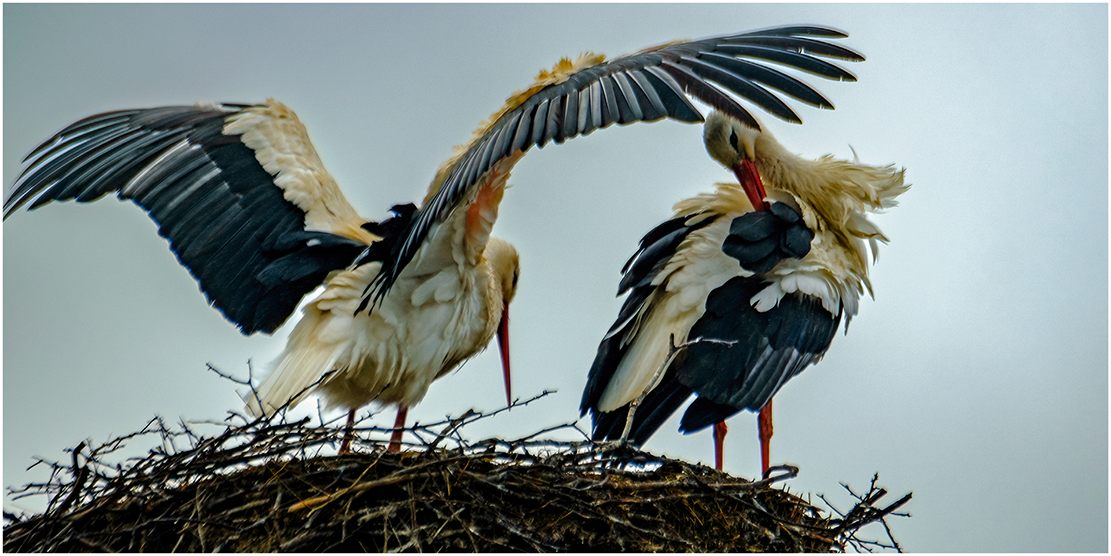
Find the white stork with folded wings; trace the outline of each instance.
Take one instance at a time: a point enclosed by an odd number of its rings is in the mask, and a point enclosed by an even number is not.
[[[697,396],[684,413],[679,429],[691,433],[715,424],[716,467],[721,470],[725,419],[743,410],[759,411],[763,472],[769,470],[772,398],[786,382],[823,357],[841,321],[856,316],[860,294],[872,288],[868,276],[868,250],[875,258],[878,242],[888,240],[865,214],[897,205],[896,198],[908,189],[901,170],[824,157],[809,161],[787,151],[768,131],[759,131],[714,111],[705,123],[704,140],[711,157],[736,173],[739,183],[718,184],[716,190],[675,204],[674,217],[647,233],[624,269],[618,293],[629,292],[617,320],[599,346],[581,402],[581,413],[593,413],[595,440],[618,439],[628,430],[628,441],[641,446],[692,394]],[[631,405],[645,393],[629,427],[625,427]]]
[[[673,118],[685,122],[703,121],[687,94],[754,126],[758,124],[730,93],[790,121],[800,120],[768,87],[815,106],[832,107],[826,99],[803,82],[772,67],[777,64],[834,79],[853,79],[850,73],[823,58],[862,59],[857,53],[821,38],[842,38],[844,33],[819,27],[786,27],[692,41],[676,42],[609,61],[598,55],[585,55],[541,73],[531,87],[514,95],[437,171],[421,208],[395,206],[395,216],[378,224],[359,216],[322,165],[303,127],[291,110],[273,99],[261,104],[204,104],[118,111],[93,116],[70,125],[34,150],[5,204],[5,218],[29,202],[32,209],[55,200],[93,201],[111,192],[146,209],[180,261],[198,281],[209,302],[247,334],[273,331],[287,320],[303,296],[322,285],[325,290],[309,303],[251,409],[265,413],[299,400],[305,389],[324,378],[316,389],[331,405],[352,409],[372,401],[397,404],[402,425],[406,408],[422,399],[431,382],[483,349],[497,330],[507,327],[506,308],[517,286],[517,255],[511,245],[489,237],[510,170],[525,151],[618,124]],[[503,352],[508,399],[508,353]]]

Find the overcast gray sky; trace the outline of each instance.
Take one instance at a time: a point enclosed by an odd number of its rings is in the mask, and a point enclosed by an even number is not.
[[[275,96],[297,111],[329,169],[364,216],[380,219],[391,204],[420,200],[438,164],[511,94],[561,57],[591,50],[614,56],[659,43],[793,23],[831,24],[852,34],[846,43],[869,58],[852,66],[859,83],[832,83],[808,77],[838,107],[834,112],[797,107],[806,124],[795,126],[757,114],[788,149],[812,157],[827,153],[905,167],[912,187],[896,208],[874,219],[891,238],[872,273],[876,300],[865,299],[847,335],[838,335],[827,357],[786,386],[777,397],[772,459],[801,467],[791,491],[841,496],[840,481],[864,488],[874,471],[894,496],[913,490],[912,519],[892,522],[896,537],[911,551],[1106,551],[1108,547],[1108,196],[1107,5],[1082,5],[378,5],[4,5],[3,189],[15,180],[22,155],[68,122],[105,110],[207,101],[252,102]],[[3,485],[19,485],[38,476],[23,471],[34,455],[64,460],[63,448],[137,430],[152,417],[217,420],[242,405],[232,386],[205,370],[205,362],[243,376],[248,359],[261,368],[280,352],[286,333],[245,338],[212,309],[139,208],[110,198],[88,205],[62,203],[15,215],[3,224]],[[515,437],[576,418],[578,401],[598,342],[616,315],[618,271],[644,232],[669,216],[671,204],[732,178],[703,152],[700,127],[669,122],[611,128],[527,154],[515,170],[494,232],[518,246],[523,270],[511,321],[515,395],[528,396],[550,388],[559,393],[470,430],[472,437]],[[503,404],[496,350],[490,350],[435,385],[409,418],[426,422],[473,408],[491,410]],[[754,414],[731,419],[725,466],[734,474],[753,477],[760,466]],[[645,447],[652,451],[712,464],[711,434],[680,435],[674,418]],[[33,507],[5,496],[5,509]]]

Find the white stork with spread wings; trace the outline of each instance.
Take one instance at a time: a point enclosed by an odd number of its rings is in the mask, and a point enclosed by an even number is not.
[[[595,440],[623,438],[631,404],[640,398],[626,439],[640,446],[693,394],[697,396],[683,415],[679,430],[690,433],[715,424],[716,467],[721,470],[725,419],[743,410],[759,411],[763,471],[770,467],[771,399],[787,381],[824,356],[844,315],[846,323],[857,313],[860,294],[872,288],[868,276],[868,244],[874,259],[878,242],[888,240],[865,213],[896,206],[896,197],[908,190],[902,170],[822,157],[810,161],[787,151],[769,132],[754,129],[715,111],[705,123],[704,140],[711,157],[736,173],[739,183],[719,183],[714,191],[676,203],[673,217],[649,232],[624,268],[618,295],[629,292],[617,320],[600,344],[581,401],[582,414],[593,413]]]
[[[394,207],[395,216],[378,224],[359,216],[326,171],[294,113],[273,99],[261,104],[201,104],[108,112],[73,123],[32,151],[5,204],[5,219],[27,203],[33,209],[55,200],[93,201],[111,192],[149,212],[180,261],[198,281],[209,302],[245,333],[272,332],[285,322],[305,295],[322,285],[324,292],[308,303],[274,369],[248,405],[254,412],[269,413],[314,391],[323,395],[329,405],[353,409],[373,401],[399,405],[399,428],[407,408],[422,399],[431,382],[483,349],[497,330],[507,329],[506,307],[515,292],[518,269],[516,252],[508,243],[489,237],[510,171],[525,151],[612,125],[671,118],[690,123],[704,120],[687,94],[754,126],[759,126],[730,93],[793,123],[800,119],[770,88],[814,106],[833,107],[820,93],[772,65],[805,71],[830,79],[853,80],[852,74],[823,58],[862,61],[858,53],[822,39],[845,37],[845,33],[821,27],[795,26],[668,44],[608,61],[594,53],[559,62],[551,71],[541,72],[531,87],[510,97],[438,171],[419,210],[409,205]],[[508,352],[502,351],[509,399]]]

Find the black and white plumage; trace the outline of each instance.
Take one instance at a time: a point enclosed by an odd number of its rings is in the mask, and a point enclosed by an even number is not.
[[[641,445],[695,392],[701,393],[685,412],[679,430],[691,433],[723,420],[744,409],[759,411],[784,383],[814,361],[828,348],[842,314],[830,315],[817,300],[797,292],[784,297],[771,311],[759,312],[748,301],[762,289],[763,276],[733,277],[708,293],[704,314],[689,328],[688,341],[699,339],[678,352],[659,385],[642,401],[643,412],[638,412],[628,440]],[[657,290],[653,283],[690,233],[714,222],[710,217],[692,225],[685,225],[686,218],[675,218],[662,224],[645,236],[638,251],[624,268],[618,295],[630,291],[618,321],[600,344],[584,401],[591,407],[607,381],[592,379],[599,373],[616,368],[629,348],[625,332],[635,324],[629,319],[644,309],[644,302]],[[813,233],[801,223],[801,217],[785,203],[772,203],[769,211],[753,211],[733,218],[721,250],[754,273],[765,273],[786,258],[803,258],[809,251]],[[595,439],[619,438],[625,426],[625,414],[620,410],[595,416]]]
[[[640,446],[693,395],[697,396],[684,413],[679,430],[690,433],[721,422],[742,410],[761,411],[785,383],[824,355],[842,321],[856,315],[860,293],[871,287],[867,277],[867,239],[875,256],[876,242],[887,239],[865,216],[866,212],[895,206],[895,198],[906,190],[902,171],[824,157],[808,161],[788,152],[766,131],[760,132],[716,112],[706,122],[705,140],[712,157],[736,172],[739,184],[718,184],[716,191],[678,202],[674,217],[646,234],[637,251],[623,269],[618,295],[629,292],[615,324],[601,341],[581,400],[581,412],[593,414],[595,440],[622,438],[630,405],[644,393],[630,426],[628,440]]]
[[[846,36],[833,29],[795,26],[665,45],[608,61],[597,55],[585,55],[541,73],[529,88],[514,95],[439,169],[420,208],[401,204],[384,223],[371,222],[357,213],[324,167],[296,114],[274,99],[258,104],[205,104],[116,111],[90,117],[70,125],[32,151],[5,204],[5,219],[25,204],[34,209],[55,200],[93,201],[109,193],[136,203],[149,213],[183,265],[193,274],[210,303],[247,334],[273,331],[288,319],[304,295],[322,285],[325,290],[310,302],[251,410],[271,412],[332,371],[338,371],[317,388],[332,405],[355,408],[372,401],[398,404],[402,410],[421,399],[432,381],[480,351],[507,322],[505,308],[515,291],[518,272],[516,250],[490,235],[509,173],[525,151],[609,126],[668,118],[691,122],[702,121],[688,94],[745,121],[755,121],[731,94],[793,122],[799,118],[771,89],[815,106],[831,106],[816,90],[773,66],[792,68],[833,79],[853,80],[852,74],[823,58],[861,60],[860,54],[822,39]]]

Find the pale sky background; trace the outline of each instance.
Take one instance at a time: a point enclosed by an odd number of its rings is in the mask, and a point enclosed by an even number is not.
[[[894,498],[912,490],[911,518],[891,522],[897,538],[911,551],[1106,551],[1108,547],[1108,54],[1106,5],[640,5],[8,5],[4,12],[3,189],[13,184],[22,155],[65,124],[105,110],[207,101],[255,102],[273,95],[298,112],[328,168],[363,215],[380,219],[391,204],[421,199],[437,165],[513,92],[561,57],[591,50],[615,56],[677,38],[697,38],[783,24],[812,23],[842,28],[869,61],[849,66],[860,82],[837,83],[806,77],[838,107],[825,112],[794,103],[806,124],[799,127],[756,113],[788,149],[812,157],[828,153],[906,167],[911,188],[897,208],[874,218],[891,239],[873,270],[876,300],[864,299],[848,335],[838,334],[826,358],[788,384],[777,397],[772,459],[802,468],[790,489],[845,500],[839,481],[864,489],[875,471]],[[156,413],[169,419],[216,420],[242,405],[232,386],[204,369],[206,362],[243,376],[249,358],[260,368],[280,352],[286,335],[244,337],[210,307],[141,209],[110,197],[93,204],[56,203],[3,224],[3,485],[19,485],[41,476],[23,471],[36,455],[68,462],[64,448],[138,430]],[[669,216],[671,204],[733,178],[704,153],[700,127],[670,121],[611,128],[527,154],[512,176],[494,233],[516,244],[523,264],[520,288],[511,312],[515,395],[525,397],[553,388],[558,394],[468,430],[472,438],[517,437],[577,418],[579,398],[598,342],[616,316],[618,271],[645,232]],[[409,419],[429,422],[473,408],[490,411],[504,404],[496,350],[491,349],[433,387]],[[730,421],[726,470],[749,478],[759,471],[755,416],[746,412]],[[712,465],[711,433],[681,436],[675,417],[645,447],[649,450]],[[34,509],[34,504],[5,497],[4,509]],[[392,424],[392,410],[377,418],[382,427]]]

